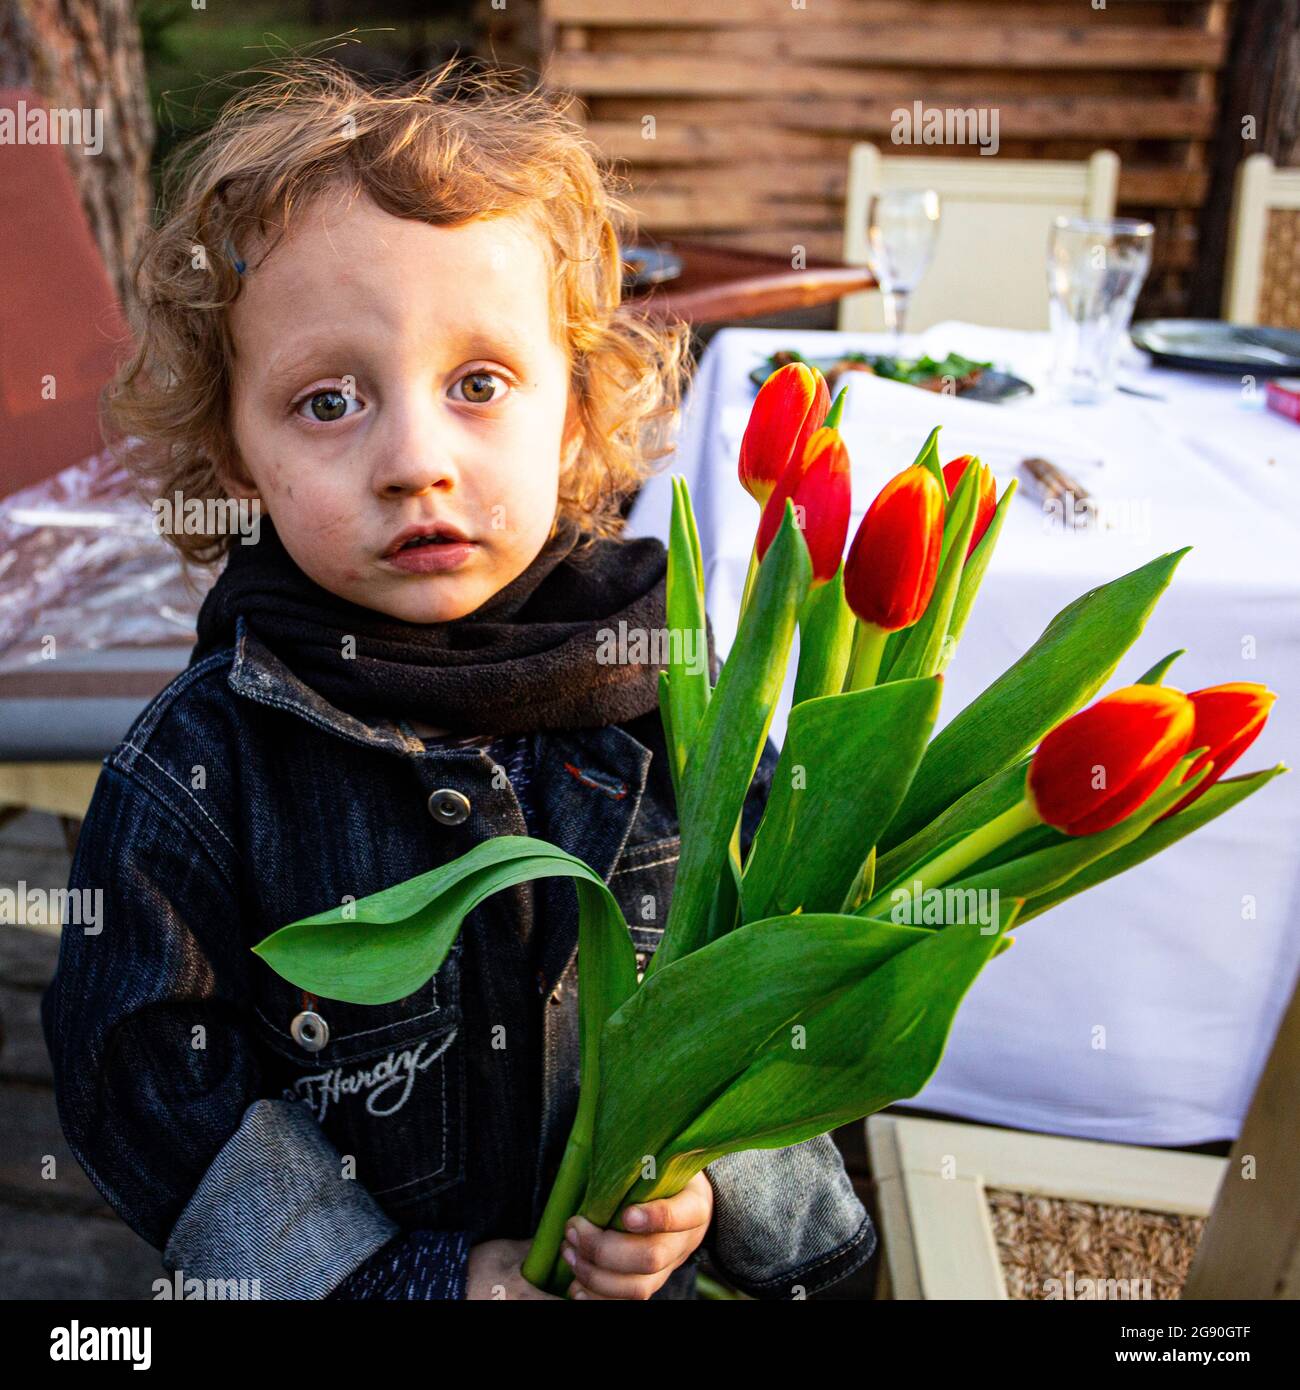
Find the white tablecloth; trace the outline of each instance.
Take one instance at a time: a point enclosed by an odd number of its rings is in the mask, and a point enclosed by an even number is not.
[[[941,424],[940,457],[978,453],[1005,486],[1025,456],[1044,455],[1071,473],[1100,504],[1102,526],[1070,533],[1049,525],[1022,481],[947,681],[940,723],[966,705],[1029,647],[1055,613],[1086,590],[1185,544],[1194,546],[1108,688],[1130,682],[1165,653],[1186,647],[1167,680],[1185,690],[1232,680],[1260,680],[1280,694],[1269,727],[1230,774],[1300,759],[1300,427],[1264,410],[1263,395],[1238,381],[1152,369],[1134,349],[1120,379],[1164,401],[1119,395],[1100,408],[1054,405],[1042,390],[1030,400],[993,407],[859,375],[852,380],[842,429],[853,463],[854,503],[850,535],[881,484],[912,460],[932,425]],[[1182,1145],[1236,1137],[1300,964],[1300,781],[1292,772],[1152,861],[1078,897],[1015,932],[1016,945],[982,974],[961,1010],[940,1069],[912,1105],[1011,1126],[1123,1142]],[[727,328],[709,343],[688,399],[677,453],[635,504],[629,530],[667,540],[671,472],[687,477],[698,516],[711,620],[721,653],[731,644],[758,511],[735,477],[738,446],[755,392],[748,375],[770,351],[791,347],[812,358],[886,346],[868,334]],[[951,350],[1007,368],[1042,387],[1049,336],[945,323],[914,342],[940,357]],[[784,735],[794,658],[771,731],[778,745]]]

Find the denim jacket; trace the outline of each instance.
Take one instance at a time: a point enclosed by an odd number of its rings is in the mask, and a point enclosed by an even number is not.
[[[358,1006],[309,996],[276,975],[248,948],[284,924],[422,873],[501,833],[536,833],[588,862],[617,895],[642,964],[661,938],[680,844],[658,712],[622,725],[528,736],[536,827],[527,825],[510,781],[483,747],[426,744],[403,723],[365,723],[337,709],[294,676],[239,620],[233,645],[194,663],[151,702],[104,764],[73,861],[70,887],[103,891],[98,933],[65,925],[56,975],[41,1004],[62,1123],[72,1151],[113,1208],[184,1277],[257,1280],[261,1297],[323,1298],[401,1232],[441,1232],[461,1274],[450,1296],[464,1296],[463,1264],[473,1243],[534,1232],[566,1142],[578,1095],[577,900],[571,880],[550,878],[497,893],[470,914],[443,966],[418,992],[388,1006]],[[700,1257],[743,1291],[762,1298],[802,1297],[839,1280],[869,1259],[877,1238],[828,1135],[784,1149],[736,1153],[708,1165],[716,1203]],[[756,826],[777,753],[770,739],[742,822],[745,845]],[[688,1261],[655,1297],[694,1297],[694,1266]]]

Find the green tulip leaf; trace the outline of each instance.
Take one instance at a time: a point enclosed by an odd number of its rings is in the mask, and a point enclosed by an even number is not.
[[[828,581],[810,589],[799,616],[799,652],[792,706],[796,706],[808,700],[837,693],[842,689],[847,670],[854,628],[854,617],[844,598],[844,570],[842,562],[835,575]]]
[[[843,989],[827,994],[770,1034],[749,1066],[665,1148],[655,1150],[654,1178],[641,1178],[626,1196],[635,1203],[680,1191],[692,1175],[722,1155],[744,1149],[784,1147],[795,1144],[916,1094],[937,1068],[960,1002],[1012,923],[1018,905],[1004,900],[993,928],[973,923],[929,931]]]
[[[740,628],[697,733],[694,751],[688,756],[685,792],[679,807],[682,847],[665,934],[647,970],[647,975],[702,946],[709,938],[720,872],[762,752],[784,678],[798,611],[806,596],[812,572],[808,548],[795,519],[793,504],[787,500],[784,518],[761,563],[751,599],[742,615]]]
[[[1134,684],[1158,685],[1162,684],[1164,677],[1176,659],[1185,654],[1185,649],[1179,649],[1164,657],[1136,680]]]
[[[908,638],[891,665],[889,680],[893,681],[935,674],[943,663],[946,635],[961,581],[966,554],[976,521],[978,496],[978,474],[974,466],[967,466],[948,505],[938,575],[930,601],[920,619],[909,629]]]
[[[924,751],[938,711],[941,681],[924,677],[811,700],[792,708],[786,738],[773,777],[765,813],[753,841],[742,881],[743,918],[753,920],[795,911],[826,912],[839,909],[868,853],[900,804]]]
[[[962,571],[960,584],[948,626],[947,640],[939,670],[943,671],[952,660],[973,606],[974,600],[988,567],[1010,504],[1016,492],[1017,482],[1013,479],[1004,490],[984,535],[966,560]],[[968,465],[967,472],[973,471]]]
[[[763,1042],[829,995],[873,973],[892,957],[931,933],[856,917],[811,913],[749,923],[647,976],[641,988],[606,1021],[603,1038],[604,1071],[595,1129],[591,1179],[584,1210],[598,1225],[608,1222],[623,1195],[638,1178],[646,1155],[656,1153],[686,1127],[736,1078],[746,1072]]]
[[[689,764],[695,747],[696,737],[710,698],[706,626],[702,574],[697,568],[697,548],[693,512],[684,479],[674,477],[666,594],[666,612],[668,627],[668,695],[675,756],[679,761],[678,776],[685,786],[690,780]]]
[[[913,462],[912,467],[919,465],[926,467],[936,478],[946,505],[949,495],[939,456],[937,441],[942,427],[937,425],[931,432]]]

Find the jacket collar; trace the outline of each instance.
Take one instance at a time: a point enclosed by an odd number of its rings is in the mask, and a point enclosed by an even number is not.
[[[367,747],[411,755],[422,751],[423,744],[404,733],[395,723],[386,720],[372,726],[338,709],[299,678],[251,632],[244,616],[236,618],[234,657],[228,680],[229,687],[238,694],[262,704],[297,714],[316,726],[347,740]]]

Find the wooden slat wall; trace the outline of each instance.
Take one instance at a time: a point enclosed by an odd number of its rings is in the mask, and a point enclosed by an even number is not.
[[[1090,0],[724,0],[541,0],[542,69],[548,84],[577,92],[589,134],[628,177],[643,232],[660,237],[680,236],[787,255],[799,244],[813,257],[839,257],[848,154],[853,142],[869,138],[889,150],[894,111],[902,106],[998,108],[1001,158],[1081,159],[1102,146],[1115,149],[1121,157],[1120,212],[1156,222],[1156,263],[1144,300],[1145,313],[1185,313],[1196,254],[1197,213],[1209,185],[1207,146],[1215,134],[1220,70],[1225,66],[1232,0],[1108,0],[1097,10]],[[979,156],[975,147],[899,146],[899,153]]]

